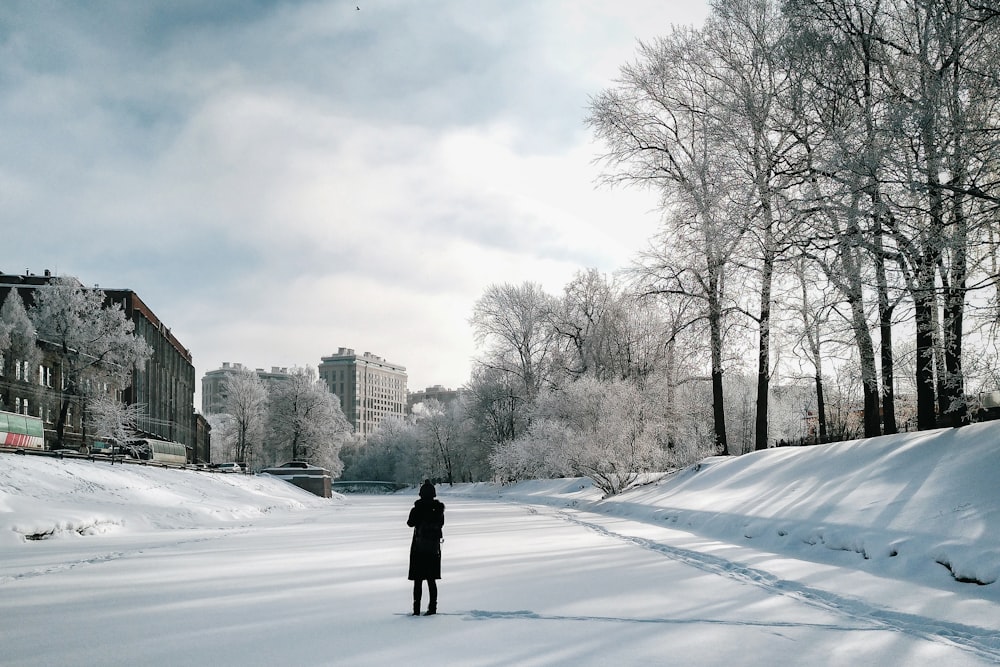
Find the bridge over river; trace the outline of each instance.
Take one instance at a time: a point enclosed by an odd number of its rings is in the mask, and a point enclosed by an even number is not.
[[[387,481],[337,481],[331,483],[331,489],[336,492],[343,493],[374,494],[387,494],[396,492],[411,486],[407,484]]]

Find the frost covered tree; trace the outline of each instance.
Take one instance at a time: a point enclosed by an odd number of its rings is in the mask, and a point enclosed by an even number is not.
[[[94,438],[122,446],[137,432],[139,420],[145,408],[140,404],[125,404],[116,398],[113,392],[97,392],[87,400],[87,427]]]
[[[730,292],[731,259],[740,241],[729,232],[739,233],[719,219],[702,218],[695,226],[667,227],[657,234],[652,248],[643,254],[635,269],[636,286],[643,298],[656,297],[668,308],[680,307],[687,319],[682,323],[672,323],[675,331],[705,323],[710,371],[712,419],[716,451],[720,455],[729,455],[723,378],[726,362],[726,341],[735,309]],[[689,209],[681,206],[672,210],[670,218],[684,215]],[[668,331],[667,341],[671,340],[673,333]]]
[[[474,425],[475,432],[473,437],[475,441],[484,444],[488,451],[496,444],[514,439],[524,431],[527,423],[527,410],[530,404],[520,389],[520,385],[513,376],[496,369],[483,366],[474,366],[472,376],[467,388],[466,412]]]
[[[754,440],[754,450],[766,449],[769,444],[769,409],[773,288],[776,266],[788,245],[788,218],[784,216],[783,193],[787,184],[786,154],[794,142],[780,99],[787,95],[789,79],[781,45],[786,38],[787,22],[775,0],[716,0],[705,29],[710,56],[722,88],[716,112],[720,116],[724,147],[748,187],[743,196],[733,197],[733,218],[745,221],[745,266],[756,279],[757,305],[745,309],[757,326],[758,334]]]
[[[207,419],[211,429],[210,454],[210,460],[216,463],[234,460],[234,456],[236,437],[235,422],[231,415],[224,413],[218,413],[207,416]]]
[[[787,246],[783,199],[785,153],[793,143],[783,110],[776,100],[786,93],[787,79],[781,48],[786,23],[776,2],[769,0],[717,0],[703,29],[675,28],[664,37],[640,45],[637,61],[622,67],[619,81],[592,101],[589,123],[609,148],[603,157],[610,170],[605,179],[661,190],[666,226],[656,242],[662,245],[645,254],[647,293],[688,293],[702,299],[711,337],[716,432],[720,454],[727,451],[722,361],[727,312],[740,312],[756,325],[758,336],[754,447],[768,447],[768,412],[772,294],[776,265]],[[741,289],[726,291],[727,281],[737,281]]]
[[[637,480],[641,473],[653,470],[665,462],[659,434],[664,432],[662,411],[658,406],[659,402],[637,388],[634,383],[619,380],[602,382],[590,376],[585,376],[554,389],[547,389],[538,396],[532,411],[533,418],[527,432],[516,441],[499,445],[492,458],[499,476],[506,480],[518,479],[518,475],[542,476],[573,475],[587,476],[607,495],[619,493]]]
[[[427,463],[424,458],[418,428],[412,418],[395,417],[382,420],[377,427],[364,442],[356,441],[344,446],[341,455],[344,461],[343,479],[354,481],[391,481],[407,484],[415,484],[426,477]]]
[[[32,369],[37,367],[41,359],[41,351],[37,346],[35,326],[31,321],[17,290],[12,288],[0,308],[0,362],[2,366],[0,370],[5,377],[16,377],[15,364],[21,364],[22,372],[24,368]]]
[[[572,466],[567,452],[572,445],[572,433],[569,426],[557,419],[541,419],[532,421],[530,428],[518,438],[498,443],[490,454],[489,459],[495,478],[505,484],[529,479],[556,478],[579,474]]]
[[[703,316],[708,323],[712,361],[713,423],[718,453],[728,454],[723,389],[723,349],[727,312],[732,307],[726,280],[746,229],[741,216],[749,184],[737,178],[739,168],[725,139],[727,120],[717,110],[727,91],[712,58],[703,30],[675,27],[668,36],[640,45],[637,61],[623,66],[617,83],[592,99],[588,123],[607,148],[602,160],[608,168],[604,179],[611,184],[623,183],[655,188],[662,196],[666,224],[643,259],[643,294],[690,295],[703,301]]]
[[[37,288],[29,314],[37,332],[37,339],[55,359],[60,369],[63,384],[56,428],[56,443],[64,444],[64,431],[70,405],[84,399],[88,385],[106,383],[118,389],[130,387],[134,370],[143,367],[151,354],[150,345],[133,334],[134,325],[118,303],[106,303],[104,291],[84,288],[75,278],[59,277]]]
[[[898,199],[909,215],[893,216],[891,231],[910,277],[909,284],[916,322],[918,423],[925,428],[939,423],[955,427],[968,422],[969,412],[964,392],[963,353],[965,308],[970,276],[970,244],[982,238],[983,230],[996,226],[995,203],[985,191],[997,194],[996,165],[1000,157],[1000,126],[997,122],[997,103],[1000,87],[995,65],[1000,57],[1000,17],[970,1],[932,2],[925,0],[898,0],[886,17],[885,46],[895,65],[889,84],[899,107],[895,136],[901,147],[893,171],[905,186]],[[932,404],[936,393],[937,416]]]
[[[552,314],[552,324],[562,343],[559,357],[563,372],[574,378],[589,374],[601,380],[627,379],[642,383],[646,377],[654,371],[664,352],[665,324],[660,320],[658,307],[640,301],[633,292],[594,269],[578,272],[565,289]]]
[[[248,368],[240,368],[237,372],[227,376],[223,386],[224,399],[223,411],[231,420],[231,444],[230,453],[236,462],[249,465],[258,464],[257,460],[261,453],[267,420],[268,400],[267,389],[256,372]]]
[[[659,436],[662,431],[662,415],[656,402],[651,400],[632,383],[621,381],[601,383],[589,378],[582,379],[562,388],[561,396],[558,392],[551,392],[548,397],[552,402],[541,401],[538,410],[539,415],[561,416],[572,431],[573,446],[568,451],[570,462],[574,469],[591,478],[598,487],[608,495],[618,494],[639,479],[641,473],[658,469],[662,462],[662,453]]]
[[[798,294],[788,298],[789,303],[788,308],[797,315],[797,327],[790,326],[794,355],[807,366],[806,372],[812,381],[816,408],[816,436],[819,443],[824,443],[829,441],[823,366],[823,348],[825,340],[825,328],[833,305],[829,297],[830,289],[825,289],[818,277],[809,273],[811,266],[802,255],[793,264],[793,271],[797,282]]]
[[[429,477],[439,478],[450,484],[455,483],[462,468],[463,451],[468,443],[469,426],[462,403],[455,401],[446,406],[433,399],[414,406],[419,438],[423,444],[427,460],[433,465],[433,469],[428,471]]]
[[[835,241],[861,259],[870,255],[870,264],[861,265],[861,286],[875,285],[879,310],[884,427],[887,432],[895,431],[891,329],[897,300],[892,298],[890,276],[898,275],[915,325],[917,418],[919,428],[935,427],[939,417],[954,426],[967,420],[962,357],[966,303],[976,244],[991,234],[999,184],[995,166],[1000,156],[1000,131],[996,121],[999,78],[993,65],[1000,56],[1000,19],[985,4],[967,1],[887,0],[875,3],[861,0],[792,1],[785,6],[799,38],[794,50],[795,72],[802,77],[796,102],[809,105],[813,113],[800,118],[798,133],[811,166],[809,181],[833,192],[843,211],[838,218],[846,235],[819,231],[814,238]],[[864,357],[866,433],[877,434],[878,395],[873,393],[875,367]]]
[[[556,302],[538,284],[526,282],[519,285],[506,283],[490,285],[475,304],[472,321],[477,342],[486,347],[484,356],[477,360],[477,364],[513,378],[522,396],[529,401],[552,379],[554,357],[557,349],[555,332],[551,325],[551,316]]]
[[[304,460],[328,469],[333,477],[338,477],[344,467],[339,456],[340,449],[353,430],[343,414],[337,397],[330,392],[325,382],[318,380],[315,368],[294,368],[289,378],[272,384],[269,391],[268,410],[268,437],[264,452],[266,464],[277,464],[287,460]]]

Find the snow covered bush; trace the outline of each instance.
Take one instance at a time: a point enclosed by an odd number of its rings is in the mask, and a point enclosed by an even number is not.
[[[554,477],[570,475],[588,476],[607,495],[617,494],[636,481],[641,473],[656,469],[664,460],[661,436],[665,431],[662,411],[651,398],[656,393],[645,393],[628,381],[601,382],[589,376],[585,376],[560,388],[540,392],[532,410],[533,418],[527,432],[519,438],[497,445],[491,458],[496,475],[505,481],[539,477]]]

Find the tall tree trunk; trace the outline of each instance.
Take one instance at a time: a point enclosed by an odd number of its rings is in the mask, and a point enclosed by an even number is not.
[[[58,449],[64,447],[65,443],[64,434],[70,405],[72,398],[68,392],[63,395],[56,424],[56,436],[55,443]]]
[[[932,297],[933,305],[931,312],[934,368],[935,373],[936,407],[937,426],[941,426],[949,407],[949,397],[947,387],[947,373],[945,365],[944,340],[942,328],[941,313],[937,290],[935,290]]]
[[[729,451],[726,430],[724,402],[722,351],[722,309],[719,300],[719,295],[721,291],[720,280],[716,269],[710,267],[709,316],[712,372],[713,415],[716,453],[720,455],[729,456]]]
[[[770,318],[774,264],[773,237],[773,225],[770,219],[771,212],[769,203],[763,198],[765,220],[762,276],[760,301],[758,367],[754,450],[760,451],[768,448],[768,421],[770,366]]]
[[[914,291],[914,309],[916,332],[916,364],[915,375],[917,402],[917,426],[919,430],[936,428],[936,418],[934,368],[934,311],[936,306],[932,287],[924,285]],[[927,283],[927,278],[919,275],[915,279],[923,283]]]
[[[815,376],[815,383],[817,402],[817,414],[819,431],[818,438],[820,443],[825,443],[829,441],[823,385],[822,375],[818,365]]]
[[[882,417],[883,434],[894,434],[899,432],[895,416],[894,385],[894,358],[892,328],[892,318],[894,306],[890,304],[883,239],[880,206],[876,195],[875,229],[874,242],[874,257],[876,273],[880,339],[881,383]]]
[[[863,306],[863,302],[859,299],[852,299],[850,304],[852,313],[853,326],[857,340],[861,367],[863,395],[863,425],[865,437],[874,437],[880,435],[879,400],[879,392],[878,383],[875,371],[876,366],[874,348],[872,340],[868,329]]]
[[[951,240],[949,273],[944,298],[942,337],[945,371],[946,376],[943,388],[947,401],[942,417],[945,425],[960,426],[968,424],[970,420],[968,405],[964,392],[964,379],[962,365],[962,350],[967,268],[967,221],[964,211],[964,202],[961,194],[954,194],[952,202],[952,226],[954,230]]]
[[[863,107],[865,127],[865,163],[863,168],[869,172],[864,176],[869,180],[867,190],[872,208],[873,234],[873,258],[875,266],[880,339],[881,401],[881,426],[885,434],[895,434],[898,430],[895,417],[894,386],[894,361],[891,318],[893,311],[889,298],[885,256],[883,218],[886,214],[879,179],[880,165],[882,161],[878,151],[879,141],[875,118],[877,104],[874,91],[875,61],[875,45],[869,22],[873,20],[863,11],[859,11],[856,17],[865,27],[855,38],[864,73],[862,83]],[[878,411],[878,404],[873,407]]]
[[[824,443],[829,441],[829,437],[822,374],[821,337],[820,319],[818,310],[809,308],[809,290],[804,272],[801,264],[796,264],[796,274],[799,279],[802,303],[801,312],[808,353],[815,370],[814,379],[817,404],[818,434],[818,442]]]
[[[865,438],[880,435],[881,422],[879,407],[879,392],[874,349],[864,305],[864,289],[861,272],[861,258],[859,249],[862,244],[862,237],[858,222],[857,200],[855,200],[848,215],[847,230],[840,249],[840,259],[844,274],[845,294],[851,310],[851,324],[858,349],[864,401],[863,406],[863,425]]]
[[[944,380],[943,360],[935,345],[938,334],[938,312],[935,285],[936,272],[942,256],[941,242],[944,230],[944,203],[939,181],[942,167],[938,143],[940,131],[937,115],[941,94],[941,73],[931,62],[930,47],[931,37],[922,32],[918,37],[918,65],[921,69],[918,105],[919,138],[923,161],[922,167],[928,203],[926,227],[921,235],[916,280],[917,294],[914,295],[917,345],[917,379],[918,425],[920,429],[934,428],[937,424],[937,413],[943,413],[943,404],[935,405],[935,399],[943,402],[942,387]],[[925,29],[932,24],[928,21],[920,29]]]

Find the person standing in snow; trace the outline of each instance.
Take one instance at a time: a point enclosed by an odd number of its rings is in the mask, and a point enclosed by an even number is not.
[[[426,579],[429,595],[429,604],[425,615],[435,615],[437,608],[437,580],[441,578],[441,555],[442,529],[444,522],[445,505],[436,499],[436,490],[429,480],[425,480],[419,490],[419,498],[411,509],[406,524],[414,529],[410,552],[408,579],[413,581],[413,616],[419,616],[422,592],[422,582]]]

